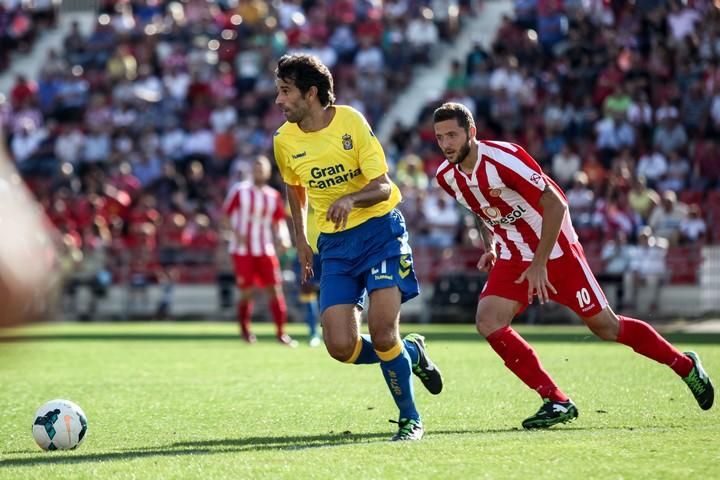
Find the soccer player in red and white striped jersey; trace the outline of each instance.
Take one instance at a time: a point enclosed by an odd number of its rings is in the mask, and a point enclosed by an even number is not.
[[[233,257],[237,285],[240,290],[240,297],[237,314],[242,336],[249,343],[255,343],[256,337],[250,332],[250,321],[253,305],[252,298],[254,286],[265,288],[268,294],[270,310],[276,326],[278,342],[293,346],[297,344],[283,331],[287,320],[287,310],[282,287],[282,280],[278,258],[276,252],[276,243],[283,248],[287,248],[290,244],[285,217],[284,202],[279,192],[267,184],[271,174],[271,166],[267,157],[258,156],[253,166],[252,181],[237,182],[231,187],[224,204],[224,211],[228,218],[233,234],[230,240],[229,250]]]
[[[522,423],[524,428],[545,428],[572,420],[578,416],[577,408],[543,368],[534,349],[511,328],[512,319],[529,305],[535,295],[541,303],[552,300],[567,306],[576,312],[593,333],[602,339],[626,344],[638,353],[669,366],[687,383],[701,408],[706,410],[712,406],[714,397],[713,387],[695,352],[682,353],[664,339],[649,324],[636,319],[616,315],[608,305],[604,294],[588,265],[569,216],[565,195],[523,148],[515,144],[499,141],[477,140],[473,116],[465,106],[447,102],[434,112],[434,128],[438,144],[447,159],[437,170],[436,179],[444,190],[478,217],[485,248],[478,264],[480,270],[489,272],[488,280],[481,294],[476,315],[476,325],[479,332],[504,361],[506,366],[527,385],[538,392],[544,402],[539,411]]]

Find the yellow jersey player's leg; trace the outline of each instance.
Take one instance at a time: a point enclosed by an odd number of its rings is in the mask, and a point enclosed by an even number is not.
[[[273,144],[276,162],[287,186],[295,233],[302,280],[306,281],[314,275],[312,264],[313,252],[307,239],[307,208],[309,202],[320,233],[318,248],[322,266],[320,282],[320,309],[325,344],[331,356],[342,362],[360,364],[379,363],[389,389],[399,409],[398,430],[392,440],[416,440],[422,438],[424,430],[415,402],[411,375],[414,371],[432,393],[440,393],[443,377],[427,355],[423,338],[417,334],[401,339],[399,332],[400,304],[419,294],[419,286],[414,273],[404,220],[396,207],[401,199],[399,188],[390,180],[383,150],[364,117],[351,107],[334,105],[333,80],[329,70],[316,57],[305,55],[286,55],[280,59],[276,71],[277,103],[288,120],[275,132]],[[366,291],[370,301],[368,316],[370,337],[359,335],[360,311]]]

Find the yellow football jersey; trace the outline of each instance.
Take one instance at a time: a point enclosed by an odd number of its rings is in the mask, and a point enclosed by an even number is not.
[[[362,114],[351,107],[336,105],[334,117],[326,128],[315,132],[304,132],[294,123],[284,123],[274,135],[274,155],[284,181],[290,185],[301,185],[307,189],[309,202],[312,207],[315,221],[320,232],[331,233],[336,232],[334,224],[326,219],[327,211],[334,201],[347,194],[361,190],[372,180],[386,173],[388,169],[383,149]],[[359,225],[370,219],[389,213],[401,200],[399,188],[393,183],[390,198],[371,207],[351,209],[346,229]]]

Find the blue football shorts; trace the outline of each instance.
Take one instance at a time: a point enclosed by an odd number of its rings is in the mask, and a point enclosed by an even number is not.
[[[365,293],[369,294],[375,290],[397,286],[401,293],[403,303],[417,296],[420,290],[413,266],[413,259],[404,218],[399,210],[395,209],[384,216],[373,218],[351,229],[336,233],[321,233],[317,243],[322,265],[322,272],[320,280],[320,309],[321,313],[330,306],[344,304],[354,304],[363,307]]]

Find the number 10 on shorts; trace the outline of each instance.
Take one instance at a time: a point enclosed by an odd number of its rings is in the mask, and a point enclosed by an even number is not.
[[[584,308],[584,307],[589,305],[591,301],[589,293],[587,289],[586,288],[582,288],[576,292],[576,297],[580,308]]]

